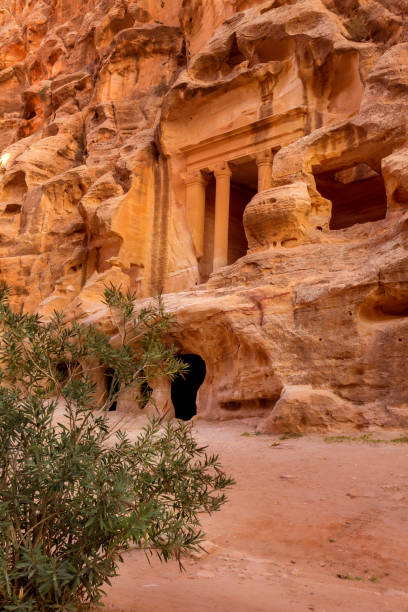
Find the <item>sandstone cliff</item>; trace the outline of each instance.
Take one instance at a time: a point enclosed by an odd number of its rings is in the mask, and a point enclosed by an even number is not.
[[[161,292],[179,322],[172,336],[182,353],[202,356],[207,375],[198,395],[198,414],[207,418],[264,415],[263,430],[289,430],[408,425],[408,118],[408,8],[406,0],[89,0],[3,0],[0,10],[0,275],[14,288],[16,305],[45,314],[63,307],[79,317],[108,320],[98,301],[106,283],[113,282],[134,290],[139,301]],[[155,391],[163,404],[171,406],[170,389],[161,382]]]

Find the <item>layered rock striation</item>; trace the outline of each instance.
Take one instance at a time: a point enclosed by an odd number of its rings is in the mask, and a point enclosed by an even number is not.
[[[253,0],[51,0],[38,2],[6,0],[0,10],[0,274],[13,288],[16,305],[47,315],[57,307],[88,320],[110,321],[99,300],[105,284],[112,282],[133,290],[140,303],[161,292],[178,322],[171,335],[183,355],[199,355],[205,363],[205,379],[198,392],[197,411],[204,418],[263,416],[262,431],[295,431],[408,425],[407,357],[408,353],[408,36],[406,0],[271,0],[264,2]],[[153,391],[161,406],[173,411],[170,386],[158,380]],[[138,411],[137,403],[125,397],[118,407]]]

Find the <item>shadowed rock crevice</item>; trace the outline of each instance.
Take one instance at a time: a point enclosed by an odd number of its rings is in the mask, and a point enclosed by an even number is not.
[[[365,164],[359,164],[353,167],[342,170],[325,172],[315,175],[316,186],[321,195],[332,202],[332,212],[329,226],[331,230],[343,229],[358,224],[377,221],[385,218],[387,213],[387,199],[384,181],[381,175],[372,170]]]
[[[6,179],[4,183],[3,190],[3,198],[8,201],[12,200],[13,202],[20,203],[25,196],[28,189],[26,181],[25,173],[22,171],[18,171]]]
[[[403,283],[387,284],[380,284],[366,299],[360,308],[360,315],[362,319],[371,322],[392,321],[400,318],[403,319],[408,317],[408,282]]]

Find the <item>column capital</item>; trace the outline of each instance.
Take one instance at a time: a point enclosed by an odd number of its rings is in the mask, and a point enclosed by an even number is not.
[[[272,165],[274,156],[273,152],[270,148],[260,152],[256,154],[256,162],[258,167],[264,165]]]
[[[230,177],[232,174],[232,172],[228,162],[222,162],[222,163],[215,165],[213,169],[214,176],[217,178],[219,176],[226,176]]]
[[[186,185],[197,184],[201,184],[199,185],[205,186],[208,184],[208,180],[206,176],[204,176],[200,169],[199,171],[190,171],[183,175],[183,178]]]

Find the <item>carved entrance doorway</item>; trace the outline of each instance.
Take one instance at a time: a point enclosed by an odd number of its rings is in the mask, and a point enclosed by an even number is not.
[[[207,183],[205,193],[205,211],[203,249],[202,255],[199,259],[199,266],[200,282],[204,284],[215,269],[224,265],[230,265],[246,254],[248,246],[243,224],[243,215],[246,206],[257,192],[258,186],[258,169],[255,159],[244,158],[225,165],[227,169],[226,173],[220,177],[219,171],[207,174]],[[225,195],[227,199],[224,220],[216,217],[217,183],[224,175],[228,181],[228,189]],[[223,251],[222,262],[220,264],[220,246]],[[220,229],[224,236],[220,235]],[[217,224],[222,226],[217,228]]]
[[[206,366],[204,361],[199,355],[193,354],[185,354],[178,357],[188,365],[188,371],[182,375],[176,377],[171,386],[171,397],[175,411],[176,418],[187,421],[197,414],[197,407],[196,403],[197,393],[205,378],[206,372]]]

